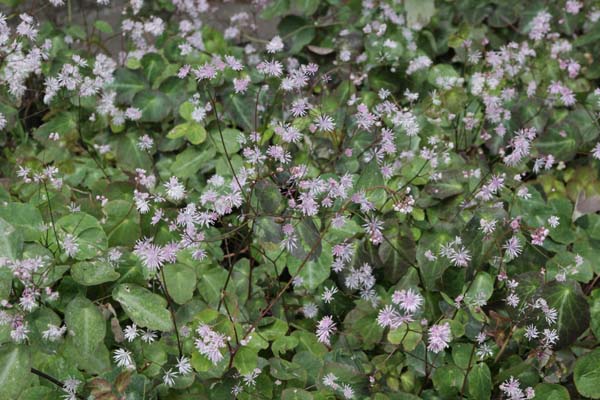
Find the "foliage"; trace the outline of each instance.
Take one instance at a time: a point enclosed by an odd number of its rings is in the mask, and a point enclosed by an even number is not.
[[[538,399],[600,398],[600,250],[600,88],[600,1],[416,0],[256,0],[244,7],[201,0],[150,0],[75,2],[3,0],[0,18],[0,171],[0,399],[351,399]],[[99,18],[110,8],[117,9],[120,20],[113,23]],[[234,9],[224,26],[218,23],[222,8]]]

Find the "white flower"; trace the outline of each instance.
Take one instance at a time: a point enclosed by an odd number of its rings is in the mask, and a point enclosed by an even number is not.
[[[76,255],[79,249],[79,244],[78,244],[75,236],[71,234],[66,234],[63,240],[62,245],[67,256],[72,258]]]
[[[310,319],[314,318],[317,314],[318,313],[318,309],[317,305],[311,302],[310,303],[306,303],[302,308],[302,313],[304,314],[305,318],[310,318]]]
[[[447,321],[446,323],[432,326],[428,332],[429,336],[427,349],[434,353],[438,353],[449,346],[449,343],[452,337],[451,332],[450,325]]]
[[[334,286],[333,286],[329,288],[325,288],[325,290],[321,297],[323,301],[327,304],[331,302],[333,300],[333,296],[338,292],[338,288]]]
[[[167,193],[167,197],[172,200],[177,201],[182,200],[186,196],[185,187],[179,182],[178,177],[172,176],[168,182],[164,184]]]
[[[163,382],[165,385],[170,387],[174,385],[174,379],[178,374],[177,372],[172,370],[173,369],[170,369],[166,371],[163,376]]]
[[[125,368],[131,370],[135,369],[133,361],[131,352],[127,350],[121,348],[114,351],[113,359],[117,364],[117,366]]]
[[[51,342],[55,342],[56,341],[62,337],[66,331],[66,326],[60,327],[52,324],[48,324],[46,329],[42,334],[43,339],[47,340]]]
[[[330,337],[336,330],[336,325],[331,316],[325,316],[319,321],[316,332],[317,337],[319,342],[324,343],[328,345],[330,344]]]
[[[138,335],[138,330],[136,324],[131,324],[133,325],[128,325],[124,330],[124,335],[125,339],[129,342],[132,342]]]
[[[178,370],[179,374],[184,375],[189,374],[192,370],[191,364],[189,359],[185,356],[181,356],[178,360],[176,366]]]
[[[142,334],[141,339],[143,341],[146,343],[151,343],[155,341],[157,336],[157,334],[153,331],[148,329]]]
[[[267,44],[266,49],[268,53],[275,53],[279,52],[284,49],[284,44],[280,36],[276,35],[278,36],[273,37],[269,43]]]
[[[553,228],[555,228],[559,226],[560,222],[559,217],[555,216],[550,216],[548,220],[548,224]]]

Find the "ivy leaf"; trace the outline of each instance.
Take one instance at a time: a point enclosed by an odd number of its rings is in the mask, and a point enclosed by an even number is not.
[[[83,354],[92,354],[104,339],[106,332],[106,323],[99,310],[91,301],[86,298],[81,296],[77,296],[70,302],[65,311],[65,323],[69,330],[73,334],[72,338],[75,345]]]
[[[114,288],[112,294],[113,298],[120,303],[126,313],[135,323],[141,327],[146,327],[153,330],[164,331],[170,331],[172,328],[171,316],[167,308],[167,301],[159,295],[153,293],[146,289],[134,284],[122,284]]]
[[[594,399],[600,399],[600,385],[597,383],[600,382],[600,349],[597,349],[581,357],[575,362],[574,369],[574,380],[577,390],[582,396]]]
[[[9,344],[3,345],[0,349],[0,398],[5,399],[16,399],[21,392],[31,384],[30,363],[31,365],[29,350],[27,346],[23,345]]]
[[[193,298],[193,293],[196,287],[196,280],[197,280],[195,272],[193,268],[182,264],[172,264],[164,267],[165,283],[170,296],[177,304],[184,304]]]

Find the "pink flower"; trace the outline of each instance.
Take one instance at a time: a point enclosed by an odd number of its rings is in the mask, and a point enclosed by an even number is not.
[[[235,78],[233,79],[234,89],[236,94],[242,93],[242,94],[246,92],[248,88],[248,86],[250,82],[250,78],[246,77],[242,78]]]
[[[428,342],[428,350],[433,352],[438,353],[448,347],[451,339],[451,332],[449,322],[445,322],[447,323],[432,326],[428,331],[429,337]]]
[[[317,337],[319,342],[329,345],[330,343],[330,337],[336,330],[336,325],[331,316],[325,316],[319,321],[316,332]]]

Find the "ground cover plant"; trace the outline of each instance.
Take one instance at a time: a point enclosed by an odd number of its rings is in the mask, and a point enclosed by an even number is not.
[[[391,399],[600,399],[600,161],[600,1],[432,0],[257,0],[241,3],[194,0],[0,1],[0,48],[0,399]]]

